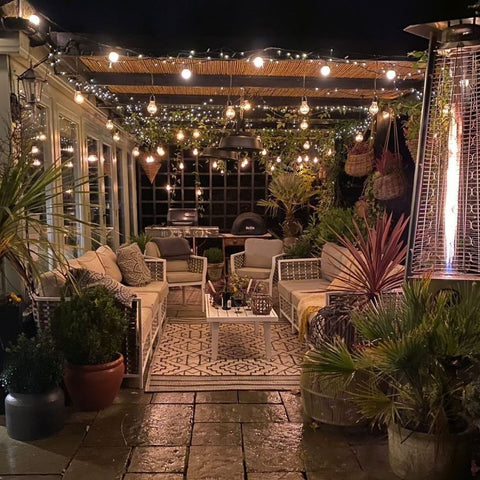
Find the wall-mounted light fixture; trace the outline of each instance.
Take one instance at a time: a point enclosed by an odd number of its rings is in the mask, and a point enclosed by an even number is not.
[[[19,82],[21,83],[24,94],[26,104],[32,107],[38,102],[40,102],[42,93],[43,87],[46,82],[34,69],[34,66],[30,65],[28,69],[20,75],[18,77]]]

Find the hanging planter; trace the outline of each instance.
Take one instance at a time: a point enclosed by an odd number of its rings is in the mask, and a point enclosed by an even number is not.
[[[152,156],[146,156],[140,159],[139,162],[144,172],[149,180],[151,184],[153,184],[156,176],[162,165],[161,159],[155,156],[151,155]],[[153,161],[147,161],[147,159],[153,159]]]
[[[402,157],[399,151],[398,135],[395,117],[388,127],[385,143],[381,156],[375,160],[376,167],[378,172],[373,181],[372,188],[374,197],[379,200],[386,201],[398,198],[404,195],[406,188],[406,180],[402,170]],[[393,122],[394,148],[393,152],[388,149],[391,127]]]
[[[358,142],[348,151],[345,167],[345,172],[349,175],[355,177],[363,177],[369,174],[373,170],[374,164],[374,151],[372,142]]]

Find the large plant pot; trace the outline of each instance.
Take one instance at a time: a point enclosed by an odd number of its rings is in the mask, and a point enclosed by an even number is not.
[[[322,423],[340,426],[352,426],[362,425],[367,422],[358,412],[358,408],[347,394],[343,392],[333,392],[331,388],[321,382],[319,375],[314,372],[302,371],[300,383],[303,410],[307,416],[317,421]]]
[[[23,394],[9,393],[5,399],[5,415],[7,432],[10,437],[17,440],[26,441],[34,440],[46,437],[58,431],[63,427],[65,419],[65,402],[64,393],[62,389],[58,387],[49,392],[42,394]]]
[[[207,271],[209,279],[209,280],[213,281],[217,281],[221,279],[223,271],[223,266],[224,266],[223,262],[221,263],[211,263],[207,264]]]
[[[97,411],[105,408],[112,404],[120,389],[125,369],[124,364],[124,357],[119,352],[117,360],[101,365],[86,365],[84,366],[67,364],[64,373],[64,380],[67,391],[74,406],[77,410],[84,411]]]
[[[390,465],[394,473],[401,478],[411,480],[462,480],[471,478],[470,468],[471,464],[471,437],[468,433],[446,436],[440,439],[435,435],[412,431],[397,425],[391,425],[388,429],[388,444]]]

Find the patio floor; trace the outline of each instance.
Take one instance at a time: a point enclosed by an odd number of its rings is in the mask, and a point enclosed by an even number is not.
[[[67,423],[61,432],[46,439],[33,442],[21,442],[10,439],[6,432],[4,416],[0,416],[0,480],[60,480],[208,480],[322,480],[331,479],[380,480],[396,478],[389,469],[385,433],[365,427],[339,427],[316,424],[303,415],[299,391],[222,391],[210,392],[144,393],[139,390],[123,388],[112,406],[98,413],[75,412],[70,407]],[[183,307],[175,303],[175,295],[171,295],[168,315],[173,316],[201,316],[197,306]]]

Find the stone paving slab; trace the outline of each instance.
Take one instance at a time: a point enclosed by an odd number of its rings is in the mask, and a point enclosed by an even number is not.
[[[276,472],[268,473],[262,472],[264,473],[248,473],[248,480],[305,480],[305,478],[301,472]],[[333,480],[332,478],[328,480]]]
[[[243,480],[244,478],[242,450],[240,446],[236,447],[232,446],[192,446],[190,449],[187,471],[187,480]]]
[[[239,399],[239,403],[262,404],[272,403],[277,404],[283,402],[278,391],[239,391],[238,394]]]
[[[124,403],[132,403],[149,404],[152,399],[152,393],[145,393],[137,389],[122,388],[114,400],[113,404]]]
[[[146,405],[128,404],[114,405],[100,413],[91,427],[83,445],[104,445],[127,446],[152,445],[187,445],[190,439],[192,425],[193,405],[177,405],[155,404]]]
[[[240,423],[200,423],[196,422],[193,428],[192,445],[213,445],[236,446],[242,446],[242,436]]]
[[[126,467],[127,462],[130,452],[130,448],[126,447],[113,447],[103,446],[102,448],[90,447],[81,447],[66,471],[63,480],[121,480]]]
[[[301,423],[308,420],[305,415],[303,411],[302,403],[300,395],[295,395],[290,392],[286,392],[282,391],[280,394],[281,399],[286,409],[288,419],[290,422]]]
[[[11,439],[7,434],[6,427],[0,426],[0,474],[38,475],[59,474],[64,471],[80,445],[85,434],[85,426],[81,424],[68,424],[60,432],[47,438],[30,442],[22,442]]]
[[[221,404],[228,403],[238,403],[238,398],[237,391],[212,391],[208,392],[197,392],[196,397],[196,403],[223,403]]]
[[[128,467],[128,472],[163,473],[183,473],[185,470],[186,456],[187,450],[185,446],[169,447],[155,446],[157,447],[135,447],[132,454],[130,464]]]
[[[203,405],[201,404],[196,406],[195,413],[195,422],[285,422],[288,420],[283,405],[271,404],[221,404]]]
[[[162,392],[153,394],[153,398],[151,403],[179,404],[193,404],[195,400],[195,392]]]

